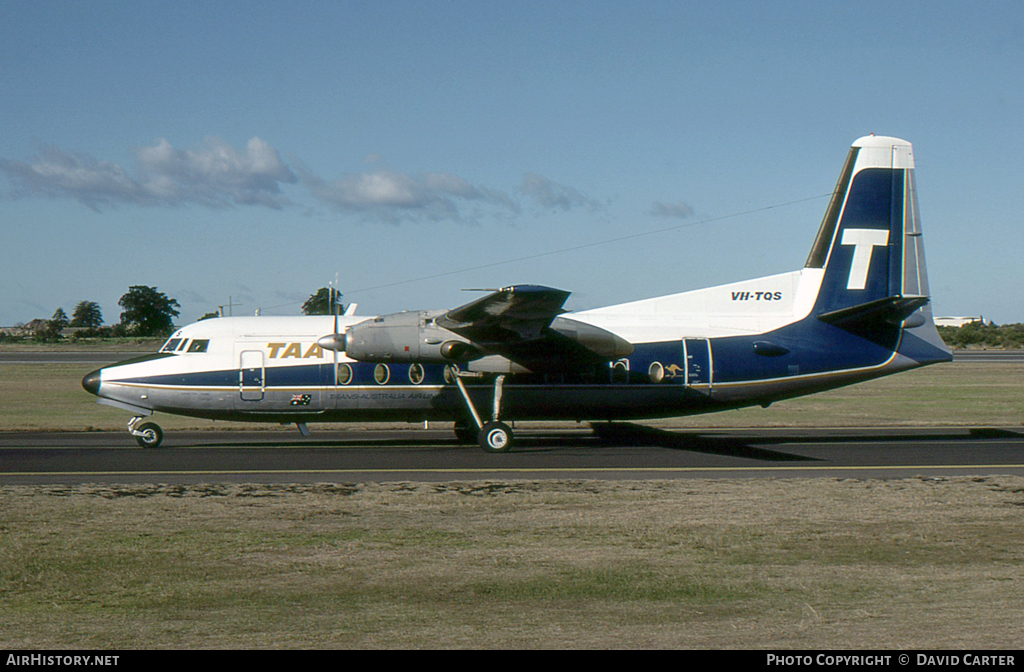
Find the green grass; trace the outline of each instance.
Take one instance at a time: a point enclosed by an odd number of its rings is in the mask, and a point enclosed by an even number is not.
[[[530,647],[1017,648],[1024,639],[1024,479],[1013,477],[865,481],[823,479],[630,482],[505,482],[488,491],[478,483],[427,484],[0,487],[0,646],[9,648],[314,647],[389,648]]]
[[[792,479],[786,480],[577,481],[280,485],[227,484],[0,487],[0,647],[11,648],[522,648],[1019,648],[1024,640],[1024,478],[996,475],[980,478],[877,480]],[[978,425],[1019,426],[1024,418],[1024,365],[955,363],[940,365],[772,406],[654,423],[665,426]],[[89,366],[1,365],[0,370],[0,430],[123,430],[127,413],[97,405],[79,385]],[[159,416],[165,428],[234,426]]]

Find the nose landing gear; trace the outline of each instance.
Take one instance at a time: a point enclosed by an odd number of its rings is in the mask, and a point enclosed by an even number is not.
[[[156,423],[147,422],[137,426],[135,425],[146,416],[135,416],[128,424],[128,430],[135,438],[140,447],[145,448],[157,448],[161,444],[163,437],[162,429]]]

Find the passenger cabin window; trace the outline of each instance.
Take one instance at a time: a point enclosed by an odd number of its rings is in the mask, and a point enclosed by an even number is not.
[[[171,352],[175,351],[181,342],[182,339],[178,338],[169,339],[161,349],[161,352]]]
[[[188,353],[206,353],[209,343],[209,339],[194,339],[189,346],[187,350]]]

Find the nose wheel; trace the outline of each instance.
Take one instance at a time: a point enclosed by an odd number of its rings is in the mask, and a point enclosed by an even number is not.
[[[163,437],[162,429],[155,423],[149,422],[137,424],[144,416],[136,416],[128,424],[129,431],[136,440],[140,447],[145,448],[156,448],[161,444]]]

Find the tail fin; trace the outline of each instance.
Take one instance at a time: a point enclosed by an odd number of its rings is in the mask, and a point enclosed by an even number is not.
[[[854,141],[805,267],[823,269],[822,281],[812,314],[820,320],[856,332],[872,331],[882,324],[912,328],[921,327],[918,336],[949,355],[935,331],[929,305],[929,293],[914,174],[914,161],[912,144],[893,137],[867,136]]]
[[[914,178],[914,163],[911,143],[896,138],[869,136],[856,140],[852,147],[805,267],[825,269],[814,312],[818,315],[833,313],[896,297],[928,297],[928,290]]]

